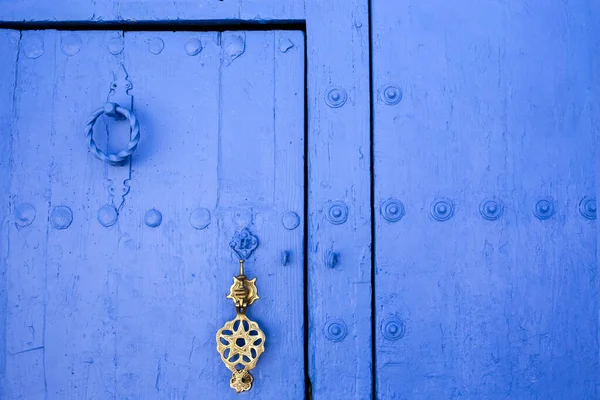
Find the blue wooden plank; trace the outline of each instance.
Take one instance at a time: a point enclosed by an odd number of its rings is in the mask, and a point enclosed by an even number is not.
[[[0,64],[0,102],[3,106],[0,110],[0,126],[4,132],[0,137],[0,153],[6,155],[0,159],[0,192],[9,194],[11,185],[11,173],[12,165],[10,157],[5,156],[11,153],[12,145],[12,128],[14,115],[14,106],[13,101],[16,91],[16,70],[20,32],[11,30],[0,30],[0,54],[4,54],[4,62]],[[11,208],[10,199],[5,196],[0,203],[0,256],[0,398],[7,398],[6,387],[6,363],[7,359],[6,344],[7,288],[6,278],[7,274],[7,264],[6,260],[9,250],[8,234],[11,228],[11,217],[10,212]]]
[[[205,20],[210,21],[246,20],[259,22],[264,21],[300,20],[304,19],[304,0],[289,0],[285,1],[267,0],[180,1],[158,0],[151,1],[131,0],[63,0],[51,2],[40,0],[28,0],[16,1],[6,0],[1,2],[0,13],[0,21],[22,21],[45,22],[64,21],[91,22],[154,21],[159,22],[172,21],[176,22]]]
[[[301,32],[224,32],[221,37],[222,56],[220,97],[218,209],[219,239],[216,255],[219,268],[215,273],[217,282],[229,282],[236,258],[227,247],[234,233],[247,226],[258,238],[260,245],[247,264],[247,275],[257,277],[261,299],[249,309],[249,316],[257,320],[266,333],[268,346],[254,373],[256,379],[252,394],[258,398],[300,398],[304,392],[303,277],[303,234],[302,223],[291,231],[284,227],[282,218],[287,211],[298,215],[298,222],[303,220],[304,171],[302,162],[304,129],[303,93],[304,46]],[[219,398],[233,398],[237,395],[228,388],[226,371],[218,368],[215,373],[222,381],[215,386]],[[218,322],[233,318],[230,303],[219,302],[216,316]],[[282,34],[295,45],[283,54],[280,50],[279,39]],[[282,265],[281,252],[288,252],[291,258],[288,265]]]
[[[46,234],[46,223],[50,198],[50,160],[52,108],[53,100],[55,31],[28,32],[23,32],[20,42],[17,69],[16,90],[14,98],[14,122],[12,127],[11,180],[10,198],[11,210],[8,252],[6,256],[6,294],[7,298],[6,315],[6,381],[5,392],[9,398],[43,399],[46,395],[46,366],[44,362],[45,332]]]
[[[592,49],[597,47],[597,39],[586,33],[593,23],[585,2],[538,1],[519,4],[469,2],[460,8],[441,1],[427,3],[407,1],[396,4],[373,2],[374,155],[376,223],[376,377],[378,398],[596,398],[598,382],[598,330],[596,225],[581,214],[578,203],[586,196],[595,196],[595,182],[593,92],[589,84],[598,78],[592,67]],[[556,213],[547,220],[542,202],[535,216],[534,207],[542,197],[550,197]]]
[[[45,324],[46,343],[45,350],[45,363],[52,366],[46,372],[47,398],[81,399],[92,398],[115,398],[115,383],[117,367],[115,356],[115,335],[118,322],[118,306],[112,277],[119,272],[114,269],[119,238],[117,228],[107,229],[98,222],[98,211],[108,200],[107,167],[88,151],[81,129],[92,111],[101,106],[105,100],[112,80],[111,71],[117,71],[121,64],[120,55],[110,54],[109,43],[122,36],[120,32],[54,32],[55,46],[49,49],[55,56],[53,89],[51,144],[49,151],[51,156],[52,176],[50,187],[49,215],[45,222],[47,233]],[[106,148],[106,140],[102,139],[105,128],[99,124],[94,135],[102,148]]]
[[[309,369],[313,399],[349,398],[366,399],[372,396],[371,325],[371,260],[369,83],[368,2],[361,0],[346,1],[307,1],[308,75],[308,158],[309,164],[308,213],[309,232],[308,243]]]
[[[176,398],[197,397],[215,385],[219,365],[213,338],[219,324],[214,313],[223,292],[211,278],[215,269],[222,266],[214,264],[218,228],[213,219],[205,230],[193,228],[191,215],[198,209],[207,210],[214,216],[218,163],[217,153],[219,112],[218,101],[220,52],[216,33],[127,32],[125,36],[124,61],[133,86],[134,109],[142,125],[143,140],[133,157],[131,189],[119,221],[123,245],[118,249],[120,275],[118,301],[120,314],[124,315],[118,328],[117,352],[119,360],[116,391],[122,398],[155,397]]]

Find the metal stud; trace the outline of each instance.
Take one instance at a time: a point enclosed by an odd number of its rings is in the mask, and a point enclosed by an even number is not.
[[[64,54],[69,55],[67,56],[72,56],[76,54],[80,51],[82,44],[81,38],[75,33],[69,33],[61,37],[61,48]]]
[[[68,228],[71,224],[73,219],[73,214],[70,208],[66,206],[56,206],[52,211],[50,217],[50,224],[56,229],[60,230]]]
[[[330,223],[337,225],[342,224],[347,221],[348,215],[348,209],[344,202],[340,201],[333,201],[335,202],[330,202],[326,216]]]
[[[541,198],[535,203],[533,208],[533,212],[536,217],[541,220],[546,220],[552,217],[555,211],[554,203],[553,199],[549,197]]]
[[[209,209],[204,208],[197,208],[191,213],[190,218],[190,223],[194,228],[198,230],[202,230],[208,227],[211,221],[211,217]]]
[[[441,222],[449,220],[453,216],[454,210],[453,204],[450,200],[446,199],[438,199],[431,204],[430,211],[430,215],[436,220]]]
[[[191,56],[195,56],[200,53],[203,47],[201,41],[197,38],[192,38],[188,40],[184,46],[184,49],[187,55]]]
[[[123,50],[124,45],[123,42],[123,38],[121,37],[114,37],[109,40],[108,45],[108,50],[112,55],[116,55],[120,54]]]
[[[394,86],[387,86],[380,91],[380,97],[383,102],[388,105],[396,105],[402,100],[403,94],[401,89]]]
[[[16,226],[21,227],[25,227],[30,225],[35,220],[36,216],[36,211],[33,205],[26,203],[21,203],[15,207],[14,212],[15,222]]]
[[[502,216],[504,207],[501,201],[496,199],[487,199],[481,202],[479,209],[480,213],[484,219],[491,221],[499,219]]]
[[[292,230],[296,229],[299,225],[300,223],[300,219],[297,213],[296,213],[292,211],[288,211],[282,215],[282,225],[288,230]]]
[[[325,101],[328,106],[332,108],[338,108],[342,106],[346,103],[347,99],[347,94],[344,88],[335,86],[330,88],[327,92],[325,97]]]
[[[109,227],[115,224],[118,218],[118,213],[115,207],[109,204],[105,204],[105,205],[101,207],[98,211],[97,218],[100,224],[105,227]]]
[[[347,329],[346,325],[342,320],[338,319],[328,320],[324,328],[324,333],[327,339],[333,342],[341,342],[346,337],[347,333]]]
[[[597,212],[596,205],[596,197],[590,197],[586,196],[580,201],[579,206],[579,210],[582,216],[590,220],[595,220]]]
[[[390,222],[396,222],[401,220],[405,213],[405,208],[403,204],[400,200],[394,199],[388,199],[382,203],[380,210],[381,214],[383,218]]]
[[[162,213],[156,209],[152,208],[146,212],[144,217],[144,221],[147,226],[152,228],[160,226],[162,222]]]
[[[157,37],[151,38],[148,44],[148,50],[153,54],[157,55],[161,53],[164,48],[164,42],[161,38]]]
[[[382,321],[381,326],[381,331],[384,338],[388,340],[393,341],[397,340],[401,338],[405,335],[405,325],[403,321],[398,318],[393,316],[394,317],[389,317]]]
[[[21,46],[25,56],[31,59],[35,59],[41,56],[44,52],[44,42],[42,37],[38,34],[29,34],[23,38]]]

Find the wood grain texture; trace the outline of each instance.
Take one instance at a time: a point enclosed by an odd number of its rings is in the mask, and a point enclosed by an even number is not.
[[[11,158],[6,155],[11,155],[12,145],[12,129],[14,121],[14,97],[16,93],[16,76],[20,31],[2,30],[0,34],[0,53],[4,58],[4,62],[0,63],[0,104],[4,106],[0,107],[0,127],[2,133],[0,137],[0,152],[5,156],[0,159],[0,175],[4,178],[0,180],[0,192],[9,194],[11,182],[9,178],[11,174]],[[9,250],[8,232],[11,226],[11,201],[9,196],[3,196],[0,205],[0,255],[0,371],[5,371],[8,356],[6,346],[7,300],[8,302],[6,277],[7,275],[7,258]],[[0,398],[6,398],[6,378],[4,374],[0,374]]]
[[[151,1],[135,0],[62,0],[51,2],[39,0],[24,0],[20,1],[0,0],[0,21],[20,21],[47,22],[60,21],[83,22],[116,22],[130,21],[134,22],[153,21],[160,22],[171,21],[176,22],[193,21],[197,22],[201,20],[222,22],[242,20],[260,22],[267,21],[300,20],[304,19],[304,0],[288,0],[284,1],[272,0],[189,0],[183,1],[155,0]]]
[[[7,305],[6,310],[6,347],[7,357],[5,373],[6,379],[5,393],[9,398],[22,399],[44,399],[46,388],[46,368],[44,360],[45,346],[45,322],[47,234],[46,220],[49,212],[51,171],[50,162],[51,130],[55,59],[53,49],[55,45],[55,31],[33,32],[23,32],[19,47],[16,86],[14,98],[14,118],[12,133],[10,192],[12,218],[10,224],[8,252],[5,256]],[[48,51],[47,57],[34,58],[42,51],[41,42]],[[22,394],[22,387],[27,387],[27,397]]]
[[[366,1],[307,1],[309,139],[308,143],[309,179],[308,221],[309,225],[308,252],[309,370],[313,398],[317,400],[339,398],[365,399],[372,395],[371,362],[371,269],[370,168],[368,11]],[[348,211],[346,222],[340,223],[344,205]],[[343,104],[344,92],[347,99]],[[328,214],[336,224],[331,223]]]
[[[579,204],[583,197],[595,195],[595,139],[597,132],[592,82],[598,82],[592,57],[598,38],[586,33],[596,21],[586,2],[535,1],[524,4],[469,1],[458,8],[446,2],[373,2],[374,155],[376,222],[376,248],[377,396],[382,399],[421,398],[596,398],[598,394],[598,329],[596,224],[580,215]],[[386,221],[378,207],[391,197],[403,201],[407,213],[399,222]],[[454,205],[454,216],[443,223],[430,216],[430,206],[443,197]],[[504,203],[504,214],[497,220],[484,220],[478,209],[486,198]],[[541,197],[550,198],[556,213],[547,220],[537,219],[532,210]],[[403,99],[396,105],[388,105],[385,89],[392,86],[403,90]],[[404,332],[396,335],[388,321],[398,321]]]
[[[52,399],[235,398],[235,392],[229,386],[230,374],[216,353],[215,332],[236,313],[226,295],[238,265],[228,246],[234,232],[248,225],[262,243],[248,262],[247,274],[257,277],[260,299],[249,311],[267,333],[267,349],[253,373],[256,380],[252,396],[300,398],[304,392],[303,275],[304,111],[304,49],[302,32],[133,32],[24,32],[20,51],[36,55],[29,38],[43,43],[44,52],[34,59],[19,53],[11,150],[11,168],[9,233],[3,255],[7,292],[0,305],[6,311],[6,362],[2,364],[1,392],[11,399]],[[90,112],[105,102],[112,78],[123,62],[133,85],[134,109],[142,127],[142,141],[132,160],[131,186],[114,226],[101,226],[97,210],[111,201],[109,180],[122,175],[118,167],[105,165],[88,152],[81,130]],[[99,122],[94,134],[100,146],[106,146],[106,131],[121,136],[120,122]],[[211,219],[206,229],[194,229],[192,212],[199,208],[208,210]],[[70,207],[74,220],[64,229],[57,229],[56,207]],[[281,220],[288,210],[297,213],[300,226],[288,231]],[[15,226],[27,222],[25,202],[34,205],[38,216],[29,226]],[[147,211],[160,210],[163,219],[157,227],[149,226]],[[190,57],[185,51],[199,40],[203,46],[199,54]],[[107,50],[116,42],[123,42],[123,50],[114,55]],[[294,44],[284,52],[279,49],[282,38]],[[81,48],[73,53],[73,36],[80,38]],[[280,264],[283,251],[291,254],[286,266]],[[2,31],[4,35],[15,39],[14,32]]]
[[[46,340],[45,363],[51,367],[46,370],[47,398],[82,399],[114,398],[117,364],[115,345],[118,321],[118,308],[114,278],[117,273],[115,266],[119,261],[116,254],[120,238],[115,227],[108,229],[100,225],[97,219],[98,209],[108,202],[106,166],[87,151],[81,128],[87,114],[100,106],[105,99],[111,84],[111,71],[118,70],[121,61],[106,50],[110,41],[121,36],[120,32],[52,32],[55,44],[52,48],[47,48],[39,59],[48,56],[55,57],[54,81],[50,86],[54,94],[52,102],[51,145],[49,149],[51,174],[49,212],[47,221],[41,221],[47,232],[45,327]],[[66,211],[65,207],[72,212],[72,222],[65,230],[57,218],[59,210]],[[75,38],[81,39],[81,49],[74,55],[66,54],[63,48]],[[99,144],[105,149],[107,142],[102,134],[104,126],[100,122],[95,134]]]

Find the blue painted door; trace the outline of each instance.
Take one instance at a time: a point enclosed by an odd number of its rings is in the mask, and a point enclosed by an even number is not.
[[[599,393],[596,186],[598,121],[597,2],[547,0],[520,2],[463,1],[459,5],[448,1],[377,1],[372,1],[373,69],[376,371],[377,396],[382,399],[598,399]]]
[[[0,397],[4,399],[224,399],[236,397],[229,384],[230,374],[216,353],[215,332],[236,313],[225,297],[238,266],[229,244],[235,233],[247,227],[259,239],[259,246],[246,264],[246,274],[257,279],[261,299],[249,309],[249,316],[261,324],[269,344],[254,372],[253,399],[298,398],[304,397],[304,357],[304,36],[298,31],[209,32],[0,31],[0,103],[2,190],[4,194],[0,278],[0,343]],[[83,128],[91,112],[104,104],[107,97],[133,109],[141,128],[141,140],[131,159],[121,166],[104,163],[88,150]],[[128,145],[128,122],[101,117],[94,128],[94,138],[102,151],[118,151]]]

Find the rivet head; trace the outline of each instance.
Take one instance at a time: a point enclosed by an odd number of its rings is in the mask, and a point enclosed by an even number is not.
[[[326,216],[330,223],[337,225],[342,224],[347,221],[348,215],[348,209],[346,205],[341,201],[336,201],[330,203]]]
[[[56,229],[60,230],[68,228],[71,224],[73,219],[73,214],[70,208],[66,206],[56,206],[52,211],[50,217],[50,222],[52,226]]]
[[[160,226],[162,222],[162,213],[156,209],[152,208],[153,209],[150,209],[146,212],[144,217],[144,221],[147,226],[152,228]]]
[[[498,219],[502,216],[504,207],[501,201],[497,199],[487,199],[482,201],[479,208],[480,213],[484,219],[492,221]]]
[[[43,39],[40,35],[36,34],[30,34],[32,35],[27,35],[27,37],[23,39],[22,44],[23,53],[30,59],[35,59],[41,56],[44,52],[44,43]]]
[[[16,226],[21,227],[25,227],[30,225],[35,219],[36,215],[36,211],[33,205],[26,203],[21,203],[15,207],[14,212],[15,222]]]
[[[203,48],[202,45],[201,41],[197,38],[192,38],[188,40],[184,46],[184,49],[187,55],[191,56],[195,56],[200,53]]]
[[[342,106],[346,103],[347,99],[347,94],[344,88],[338,87],[330,87],[326,94],[325,99],[327,105],[333,108],[338,108]]]
[[[405,336],[405,325],[403,321],[396,317],[389,317],[382,321],[381,326],[381,331],[384,338],[388,340],[393,341],[400,339]]]
[[[69,55],[67,56],[72,56],[76,54],[80,51],[82,44],[81,38],[75,33],[69,33],[61,37],[61,48],[64,54]]]
[[[202,230],[208,227],[211,221],[211,217],[209,209],[204,208],[197,208],[191,213],[190,218],[190,223],[194,228],[198,230]]]
[[[595,220],[597,211],[596,206],[596,197],[590,197],[586,196],[580,201],[579,206],[579,210],[582,216],[590,220]]]
[[[435,220],[443,222],[449,220],[453,216],[454,210],[453,204],[450,200],[446,199],[438,199],[431,204],[430,210],[430,214]]]
[[[105,204],[98,210],[97,218],[100,224],[106,227],[109,227],[115,224],[118,218],[118,213],[115,207],[109,204]]]
[[[336,319],[334,320],[329,320],[325,325],[324,329],[324,333],[327,339],[333,342],[341,342],[346,337],[347,333],[347,328],[345,324],[342,320]]]
[[[554,202],[552,198],[546,197],[547,198],[542,198],[537,201],[534,205],[533,212],[536,217],[541,220],[546,220],[551,218],[555,211]]]
[[[388,199],[382,203],[380,210],[381,214],[383,218],[390,222],[396,222],[401,220],[405,213],[405,209],[403,204],[400,200],[394,199]]]
[[[288,230],[292,230],[296,229],[299,225],[300,223],[300,219],[297,213],[296,213],[292,211],[288,211],[282,215],[282,225]]]
[[[157,37],[153,37],[148,43],[148,50],[153,54],[157,55],[161,53],[164,48],[164,42],[161,38]]]
[[[120,37],[114,37],[109,40],[108,45],[108,50],[111,54],[116,55],[120,54],[123,50],[123,39]]]
[[[380,97],[383,102],[388,105],[395,105],[399,103],[402,99],[403,95],[402,90],[394,86],[387,86],[381,90]]]

